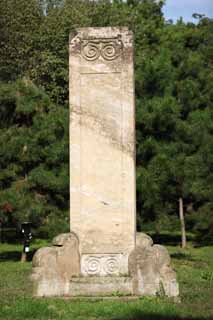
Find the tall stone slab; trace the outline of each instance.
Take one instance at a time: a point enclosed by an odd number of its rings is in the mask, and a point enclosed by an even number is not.
[[[134,94],[133,43],[133,34],[125,27],[108,27],[106,28],[78,28],[76,34],[70,37],[70,157],[70,214],[71,230],[79,237],[79,247],[81,259],[81,275],[86,276],[119,276],[128,275],[128,258],[130,253],[135,247],[135,206],[136,202],[135,195],[135,117]]]
[[[168,296],[175,297],[179,294],[178,284],[175,273],[171,266],[171,261],[167,250],[162,246],[153,244],[152,238],[145,234],[135,234],[135,134],[133,52],[132,33],[126,28],[80,28],[70,38],[69,48],[70,52],[70,213],[71,231],[67,234],[62,234],[53,239],[53,246],[39,249],[33,257],[33,271],[31,277],[34,287],[34,295],[39,297],[46,296],[106,296],[118,294],[127,295],[154,295],[163,293]]]

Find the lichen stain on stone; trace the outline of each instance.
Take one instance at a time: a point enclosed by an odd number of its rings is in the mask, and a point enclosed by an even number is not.
[[[134,151],[134,133],[128,135],[128,137],[125,137],[125,141],[123,141],[123,138],[121,134],[121,129],[119,128],[118,127],[116,122],[110,121],[104,118],[102,118],[98,115],[94,115],[93,113],[89,113],[88,111],[84,111],[78,107],[76,108],[72,107],[72,113],[74,113],[80,116],[78,120],[78,125],[82,127],[86,127],[86,128],[91,130],[92,131],[96,134],[106,137],[108,142],[112,145],[112,147],[117,149],[127,154],[132,157],[134,157],[135,156]]]

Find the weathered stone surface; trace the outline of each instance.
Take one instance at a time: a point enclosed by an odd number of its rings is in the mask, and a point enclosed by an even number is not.
[[[71,233],[68,234],[62,234],[55,238],[53,242],[57,246],[51,247],[47,247],[39,249],[36,253],[33,258],[33,272],[31,277],[33,281],[34,287],[34,296],[61,296],[69,294],[69,282],[72,276],[79,276],[80,272],[80,264],[79,245],[78,240],[75,234]]]
[[[81,265],[81,271],[82,275],[87,276],[95,276],[93,275],[99,276],[97,275],[104,276],[127,275],[126,270],[126,265],[128,265],[128,256],[123,254],[92,254],[94,255],[88,254],[83,254],[81,260],[82,264]]]
[[[136,246],[143,247],[149,247],[153,245],[153,241],[151,237],[150,236],[146,234],[141,232],[137,232],[136,235]]]
[[[76,241],[77,237],[73,232],[71,233],[66,233],[60,234],[53,238],[52,243],[55,246],[63,246],[67,240],[71,240],[71,238],[75,239],[73,240]]]
[[[131,295],[133,294],[132,285],[132,278],[130,277],[120,277],[122,276],[116,277],[117,276],[111,277],[103,277],[97,276],[99,277],[84,277],[72,278],[71,282],[70,283],[70,295],[73,296],[98,296],[127,295]]]
[[[70,214],[71,230],[77,234],[79,238],[81,259],[81,270],[85,277],[92,273],[96,275],[105,276],[114,273],[121,276],[128,273],[128,256],[135,246],[135,136],[133,46],[133,34],[126,28],[122,27],[108,28],[80,28],[70,39],[70,107],[71,111],[70,128],[70,193],[71,201]]]
[[[155,245],[151,246],[149,242],[149,246],[137,246],[130,255],[129,260],[129,264],[130,274],[133,279],[133,293],[136,295],[156,295],[157,293],[164,294],[170,297],[175,297],[179,295],[179,289],[178,284],[176,279],[176,275],[171,266],[171,260],[168,252],[166,248],[160,245]]]
[[[70,233],[68,238],[65,241],[65,238],[62,246],[57,252],[57,262],[62,276],[68,280],[73,276],[78,276],[80,273],[80,260],[79,247],[79,243],[77,238],[75,234],[71,233]]]

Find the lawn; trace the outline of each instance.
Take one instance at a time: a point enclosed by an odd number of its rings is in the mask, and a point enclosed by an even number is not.
[[[126,301],[118,300],[105,300],[93,301],[50,298],[46,299],[37,299],[32,297],[31,292],[31,284],[29,281],[29,275],[31,271],[31,262],[21,263],[19,261],[22,245],[0,244],[0,319],[9,320],[26,320],[30,319],[47,320],[54,320],[58,319],[67,320],[151,320],[157,320],[194,319],[198,320],[213,319],[213,247],[194,247],[191,243],[188,248],[183,251],[177,246],[167,246],[172,256],[173,265],[177,273],[180,286],[181,296],[181,302],[174,302],[164,297],[145,297],[135,300]],[[45,244],[45,242],[37,241],[32,246],[32,251]]]

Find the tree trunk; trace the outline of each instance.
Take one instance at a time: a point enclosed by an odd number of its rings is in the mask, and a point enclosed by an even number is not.
[[[21,257],[21,262],[26,262],[27,260],[27,256],[26,252],[23,251]]]
[[[179,199],[179,214],[181,226],[181,247],[184,248],[186,247],[186,237],[185,222],[184,217],[183,204],[183,200],[181,196]]]

